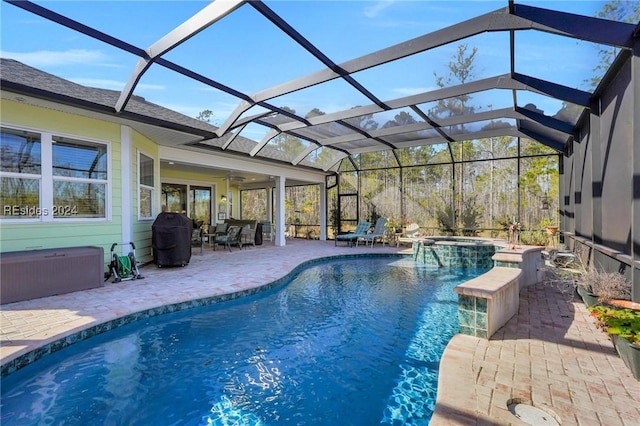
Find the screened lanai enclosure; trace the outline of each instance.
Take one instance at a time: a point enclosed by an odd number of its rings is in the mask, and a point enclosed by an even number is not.
[[[377,216],[390,217],[401,225],[416,223],[433,234],[477,235],[483,231],[496,237],[513,222],[519,222],[523,228],[522,237],[536,239],[544,243],[545,238],[542,231],[547,225],[558,222],[558,154],[532,141],[509,137],[492,138],[416,148],[400,155],[391,151],[362,154],[356,158],[361,167],[357,170],[351,163],[346,163],[335,180],[335,185],[329,184],[330,207],[335,206],[340,212],[341,222],[353,223],[363,217],[374,223]]]
[[[153,134],[160,145],[204,154],[234,156],[254,161],[256,171],[273,164],[315,174],[323,179],[274,181],[267,171],[264,184],[241,186],[241,214],[316,228],[315,237],[325,237],[354,228],[357,222],[385,215],[401,223],[417,223],[428,233],[497,236],[513,221],[521,223],[523,243],[539,244],[545,224],[559,225],[561,245],[586,252],[591,261],[606,269],[620,271],[634,281],[634,300],[640,300],[640,207],[640,149],[640,36],[637,2],[357,2],[236,1],[182,2],[176,11],[178,22],[154,25],[154,9],[129,17],[128,2],[111,2],[114,14],[131,25],[112,27],[109,19],[76,20],[77,10],[60,3],[5,1],[10,5],[99,42],[106,53],[117,55],[130,72],[116,100],[98,108],[128,118],[141,114],[136,96],[146,86],[165,80],[177,87],[197,86],[207,92],[208,102],[198,115],[203,125],[180,124],[158,116],[154,123],[166,129],[166,135]],[[411,22],[393,21],[395,9],[412,8]],[[143,21],[150,27],[146,35],[131,30]],[[231,46],[226,55],[216,53],[221,42]],[[155,7],[177,7],[173,2],[158,2]],[[584,6],[597,7],[586,16]]]

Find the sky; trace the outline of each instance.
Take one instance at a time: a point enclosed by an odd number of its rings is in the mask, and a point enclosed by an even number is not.
[[[314,1],[266,0],[266,4],[337,64],[507,6],[508,1]],[[322,64],[285,36],[251,6],[245,5],[166,54],[164,58],[249,95],[292,79],[304,76],[324,68]],[[123,89],[137,62],[137,57],[2,2],[0,6],[0,56],[13,59],[82,85],[117,90]],[[64,1],[35,2],[140,48],[147,48],[209,3],[204,1]],[[597,62],[597,45],[531,31],[516,33],[516,71],[576,88],[587,89],[584,85]],[[150,101],[193,117],[205,109],[212,110],[211,124],[220,125],[240,101],[236,98],[175,73],[155,64],[140,80],[134,93]],[[448,63],[460,42],[353,75],[380,99],[389,100],[436,88],[436,76],[446,76]],[[340,80],[270,100],[273,105],[290,107],[303,115],[315,107],[327,113],[371,103]],[[487,33],[462,41],[479,52],[473,68],[476,79],[509,73],[509,33]],[[594,17],[604,1],[523,1],[519,3]],[[498,108],[510,102],[510,97],[490,93],[477,96],[486,108]],[[558,105],[538,95],[531,95],[530,101],[552,115]]]

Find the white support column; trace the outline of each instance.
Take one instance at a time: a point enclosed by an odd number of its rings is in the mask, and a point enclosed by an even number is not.
[[[275,179],[276,200],[275,201],[277,213],[276,222],[276,227],[275,246],[286,246],[285,230],[286,226],[285,217],[285,178],[278,175]]]
[[[229,178],[225,178],[225,191],[224,195],[226,200],[226,204],[225,208],[226,212],[226,218],[229,219],[234,216],[233,215],[232,209],[234,204],[232,198],[232,194],[230,188],[230,182]]]
[[[133,151],[133,137],[131,128],[123,125],[121,128],[121,139],[120,143],[121,151],[120,159],[121,163],[121,194],[120,192],[121,200],[121,242],[128,242],[133,241],[133,226],[132,222],[133,214],[133,194],[132,169],[134,162],[132,161]]]
[[[267,212],[268,216],[267,219],[270,223],[274,224],[274,209],[273,194],[275,193],[275,189],[272,187],[268,187],[267,190]]]
[[[323,241],[327,240],[327,196],[326,183],[319,184],[320,194],[320,203],[319,207],[320,215],[320,230],[319,239]]]

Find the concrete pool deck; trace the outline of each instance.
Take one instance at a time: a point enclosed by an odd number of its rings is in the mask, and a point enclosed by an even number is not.
[[[547,285],[535,284],[520,291],[520,311],[488,341],[465,335],[456,335],[448,345],[441,363],[437,407],[431,425],[523,424],[506,409],[510,398],[531,402],[535,405],[548,408],[559,417],[562,425],[636,425],[640,414],[640,385],[615,352],[607,336],[596,328],[585,307],[573,294]],[[160,306],[256,288],[281,278],[303,262],[327,256],[366,253],[407,253],[407,247],[335,247],[333,241],[294,240],[287,240],[286,247],[275,247],[271,242],[231,252],[219,249],[215,252],[206,246],[202,255],[195,249],[189,265],[183,268],[160,268],[150,265],[141,268],[142,280],[108,283],[102,288],[0,306],[0,363],[4,364],[21,355],[92,326],[126,315]]]

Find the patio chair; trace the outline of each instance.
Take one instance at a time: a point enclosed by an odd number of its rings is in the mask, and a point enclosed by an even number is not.
[[[398,244],[407,244],[412,245],[415,240],[417,239],[420,229],[419,225],[416,223],[412,223],[407,225],[406,229],[403,235],[398,238]]]
[[[337,235],[334,240],[336,247],[338,241],[346,241],[349,246],[353,246],[353,244],[357,239],[358,237],[362,237],[366,235],[371,226],[371,223],[367,221],[360,221],[357,226],[354,232],[345,234]]]
[[[358,245],[359,241],[364,241],[366,245],[366,243],[371,242],[371,246],[372,248],[376,240],[379,240],[384,246],[385,240],[384,238],[387,230],[386,225],[388,219],[384,217],[381,217],[376,220],[375,226],[372,232],[365,235],[356,239],[356,248]]]
[[[210,226],[210,234],[217,235],[224,235],[227,233],[228,229],[228,223],[219,223],[214,226]]]
[[[263,238],[265,241],[267,237],[270,242],[274,240],[274,234],[273,230],[272,223],[267,221],[268,222],[262,222],[262,230]]]
[[[567,268],[573,264],[577,259],[576,255],[572,252],[568,250],[551,249],[548,253],[546,260],[554,266],[561,268]]]
[[[204,253],[203,252],[203,247],[204,235],[203,230],[202,228],[192,229],[191,242],[191,247],[199,247],[200,249],[200,254]]]
[[[211,225],[208,228],[208,232],[204,234],[210,247],[213,247],[215,243],[215,237],[221,235],[226,235],[228,228],[228,223],[219,223],[221,224]]]
[[[214,244],[213,248],[215,252],[217,243],[223,245],[231,251],[231,246],[233,245],[238,246],[241,250],[242,246],[240,239],[241,231],[241,227],[237,226],[229,226],[227,233],[223,235],[218,235],[214,237]]]

